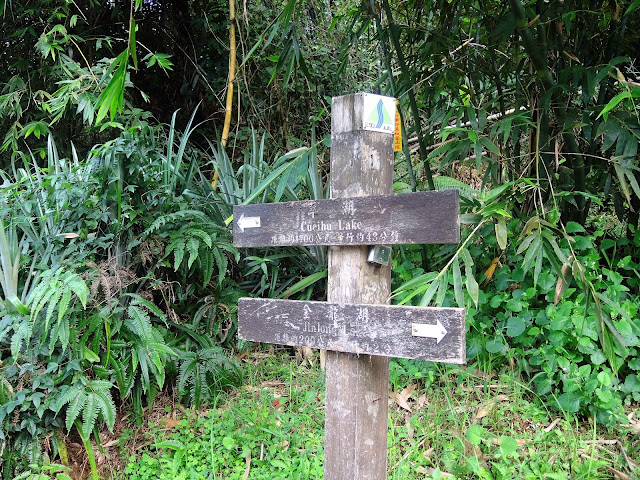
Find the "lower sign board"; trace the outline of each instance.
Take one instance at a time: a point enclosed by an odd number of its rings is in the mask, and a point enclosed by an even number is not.
[[[460,308],[418,307],[360,304],[341,304],[307,301],[241,298],[239,302],[238,321],[240,338],[251,341],[300,346],[360,354],[378,355],[459,364],[466,363],[466,343],[465,310]]]
[[[459,211],[459,194],[457,190],[445,190],[389,195],[328,199],[324,200],[242,205],[233,207],[233,242],[236,247],[262,247],[275,246],[412,244],[458,243],[460,238]]]

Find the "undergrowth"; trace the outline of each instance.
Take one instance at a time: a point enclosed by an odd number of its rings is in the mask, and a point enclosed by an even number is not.
[[[545,407],[543,400],[511,371],[485,373],[473,367],[456,367],[409,360],[392,360],[390,370],[388,479],[437,479],[441,478],[526,479],[611,478],[619,472],[631,479],[640,472],[640,466],[634,459],[640,458],[640,423],[634,419],[633,410],[637,405],[626,408],[628,421],[626,426],[607,427],[568,412],[558,413]],[[319,366],[319,355],[302,361],[285,350],[276,355],[254,352],[247,361],[251,375],[250,384],[217,397],[215,405],[208,410],[188,411],[172,424],[152,425],[146,438],[146,445],[129,448],[128,464],[125,471],[113,477],[136,480],[193,479],[297,479],[322,478],[324,431],[324,375]]]

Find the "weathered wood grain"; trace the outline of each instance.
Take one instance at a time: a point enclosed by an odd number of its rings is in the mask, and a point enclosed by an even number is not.
[[[389,396],[389,357],[361,355],[328,350],[326,357],[325,424],[325,457],[324,480],[386,480],[387,466],[388,402],[384,401]],[[332,99],[332,143],[330,161],[330,189],[332,198],[349,198],[391,194],[393,177],[393,135],[362,130],[363,94],[353,94]],[[367,246],[330,247],[328,259],[328,301],[337,304],[359,303],[366,304],[387,303],[390,296],[390,267],[367,263]]]
[[[459,209],[459,194],[457,190],[444,190],[392,195],[380,195],[363,197],[234,206],[233,238],[235,247],[249,247],[311,245],[349,245],[458,243],[460,238]]]
[[[239,302],[238,321],[240,338],[251,341],[316,348],[350,353],[388,356],[460,364],[466,361],[465,309],[457,308],[423,307],[364,304],[339,304],[323,302],[245,298],[241,298]],[[446,333],[440,338],[434,335],[429,337],[416,336],[412,330],[413,324],[437,326],[439,322]]]

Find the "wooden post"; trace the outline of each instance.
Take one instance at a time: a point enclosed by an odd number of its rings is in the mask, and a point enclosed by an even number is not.
[[[385,357],[327,351],[326,365],[326,403],[324,480],[386,480],[387,458],[389,359]],[[331,198],[341,198],[388,194],[392,192],[393,168],[393,133],[363,130],[364,93],[335,97],[332,103],[332,141],[330,167]],[[330,247],[328,264],[328,301],[341,304],[350,303],[388,303],[390,296],[390,267],[367,263],[368,246],[347,246],[342,247]]]

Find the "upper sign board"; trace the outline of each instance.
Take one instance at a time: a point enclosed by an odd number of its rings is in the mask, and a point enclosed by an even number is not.
[[[419,244],[458,243],[460,239],[459,212],[459,193],[456,189],[403,194],[280,203],[233,206],[233,245],[240,247],[334,245]]]
[[[394,134],[395,128],[395,124],[396,102],[395,98],[371,94],[364,94],[363,99],[363,130],[374,131]]]

